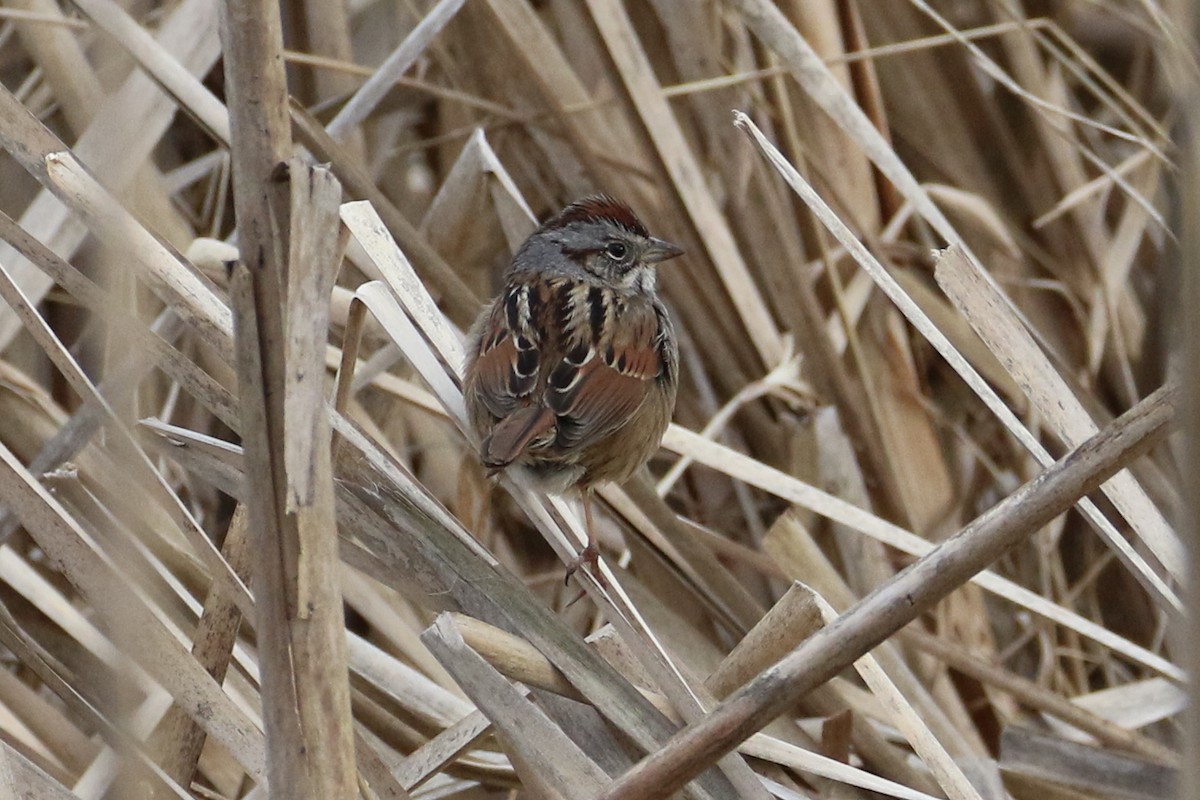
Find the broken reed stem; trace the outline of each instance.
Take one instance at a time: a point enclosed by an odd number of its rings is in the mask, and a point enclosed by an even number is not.
[[[218,683],[223,684],[230,663],[242,616],[231,593],[214,583],[204,602],[204,607],[193,638],[192,655]],[[156,761],[166,774],[182,786],[191,785],[207,737],[203,730],[181,705],[175,704],[156,728],[151,740],[151,747]],[[250,583],[250,555],[244,503],[238,507],[228,529],[222,552],[241,579]]]
[[[389,232],[420,271],[421,276],[444,306],[447,316],[465,328],[478,313],[481,302],[453,268],[445,261],[377,185],[367,172],[299,103],[291,101],[290,112],[296,138],[323,163],[328,163],[350,197],[367,200],[383,220]]]
[[[234,268],[231,283],[242,432],[247,470],[246,507],[257,538],[255,587],[270,795],[295,800],[350,800],[358,795],[342,600],[337,578],[338,557],[328,419],[323,394],[323,359],[328,319],[328,297],[340,257],[337,210],[342,190],[328,171],[293,160],[278,4],[265,0],[230,0],[222,5],[221,28],[230,119],[234,196],[241,260]]]
[[[782,713],[803,696],[832,677],[1063,512],[1166,435],[1180,399],[1177,387],[1168,383],[954,536],[890,580],[730,697],[699,722],[687,726],[659,750],[644,759],[607,788],[600,800],[627,800],[666,796]]]

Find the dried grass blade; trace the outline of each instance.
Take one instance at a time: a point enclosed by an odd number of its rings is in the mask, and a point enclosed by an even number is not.
[[[937,351],[1020,443],[1045,467],[1054,462],[1052,457],[982,377],[866,248],[745,114],[735,111],[736,123],[748,133],[764,155],[832,233],[913,325]],[[1153,595],[1171,607],[1181,608],[1178,598],[1153,572],[1148,565],[1127,547],[1123,553],[1135,567],[1135,574],[1157,589]],[[1118,547],[1119,533],[1088,498],[1081,498],[1078,505],[1089,521],[1103,532],[1105,541]],[[973,270],[983,282],[991,281],[979,270]]]
[[[943,746],[931,732],[917,711],[870,653],[866,653],[854,662],[854,668],[875,697],[879,700],[895,725],[931,772],[947,796],[953,800],[981,800],[979,792],[971,783]],[[830,625],[839,618],[837,611],[820,595],[813,592],[814,601],[820,612],[824,625]]]
[[[122,456],[123,464],[138,483],[145,488],[149,499],[160,504],[173,517],[188,540],[210,568],[215,579],[231,589],[243,604],[249,605],[249,591],[221,556],[193,518],[138,447],[135,438],[45,321],[34,309],[0,264],[0,295],[26,327],[34,339],[80,397],[100,410],[107,423],[106,428],[113,436],[110,446]]]
[[[1033,787],[1046,780],[1050,785],[1064,786],[1089,796],[1120,798],[1124,800],[1155,800],[1173,795],[1178,779],[1176,770],[1130,756],[1072,742],[1016,726],[1009,726],[1004,730],[1001,740],[1000,766],[1007,778],[1021,777],[1034,779]]]
[[[475,710],[444,730],[407,756],[393,771],[394,777],[410,791],[420,786],[490,732],[492,723],[482,712]]]
[[[1021,387],[1033,406],[1069,447],[1076,446],[1100,430],[1034,339],[993,292],[991,286],[979,278],[956,245],[940,253],[935,274],[938,284]],[[1122,471],[1101,487],[1145,544],[1177,582],[1185,581],[1186,560],[1182,545],[1169,524],[1130,472]],[[1127,543],[1120,533],[1106,526],[1099,529],[1107,542],[1141,581],[1163,601],[1178,610],[1183,607],[1174,593]]]
[[[111,0],[82,0],[76,5],[131,55],[154,81],[215,138],[220,144],[228,146],[230,139],[229,117],[225,107],[186,66],[180,63],[163,44],[157,41],[116,3]],[[209,6],[204,15],[195,19],[191,35],[202,34],[199,38],[215,56],[217,41],[217,16]]]
[[[54,585],[26,560],[14,552],[11,547],[0,548],[0,576],[5,584],[39,611],[103,664],[114,671],[123,669],[123,678],[144,695],[155,692],[155,680],[135,662],[131,664],[121,653],[118,647],[98,628],[93,620],[87,618],[64,592]]]
[[[292,158],[291,126],[282,53],[282,24],[278,5],[267,0],[238,0],[222,6],[221,28],[230,119],[234,198],[241,260],[233,269],[230,292],[236,321],[236,360],[248,494],[244,499],[262,556],[256,563],[256,606],[263,707],[272,793],[297,800],[352,800],[358,792],[343,606],[337,575],[338,546],[329,416],[324,403],[324,346],[327,334],[329,291],[340,262],[337,214],[342,188],[327,168],[309,166],[306,159]]]
[[[663,446],[678,453],[690,455],[697,462],[755,486],[865,534],[887,545],[914,556],[924,556],[935,548],[931,543],[862,509],[729,448],[708,440],[677,426],[672,426],[664,437]],[[1066,627],[1174,680],[1185,680],[1185,672],[1169,660],[1116,634],[1102,626],[990,571],[983,571],[971,579],[981,587],[1017,605]]]
[[[167,129],[176,109],[171,99],[154,90],[150,81],[143,73],[136,72],[127,79],[100,108],[86,130],[77,138],[73,149],[77,157],[94,168],[97,175],[114,191],[120,191],[134,176]],[[181,3],[165,22],[159,35],[164,47],[177,54],[189,71],[205,73],[217,58],[219,50],[215,30],[208,37],[196,37],[196,30],[207,30],[207,19],[215,19],[216,8],[202,0]],[[60,202],[48,191],[42,190],[21,215],[21,223],[36,239],[46,242],[54,252],[69,257],[86,238],[86,226],[69,215],[68,206]],[[14,259],[8,247],[0,246],[0,262],[9,263],[19,286],[31,298],[40,301],[51,284],[22,259]],[[9,311],[0,308],[0,351],[4,351],[20,326]],[[66,148],[53,137],[45,137],[38,143],[35,132],[27,129],[21,136],[37,149],[47,147],[43,155]]]
[[[568,800],[592,797],[608,782],[608,775],[535,705],[525,699],[515,687],[466,644],[451,617],[442,614],[421,638],[503,736],[507,747],[514,749],[514,764],[532,786],[544,781]]]
[[[480,216],[492,212],[498,219],[510,251],[515,252],[521,244],[537,227],[537,220],[513,179],[492,148],[483,129],[478,129],[471,136],[448,173],[422,219],[421,229],[441,252],[462,252],[461,237],[468,236],[474,239],[483,238]]]
[[[210,588],[193,640],[192,655],[218,682],[223,683],[243,616],[228,592],[215,584]],[[150,741],[150,746],[163,770],[180,784],[190,786],[206,740],[203,729],[188,716],[186,710],[176,704],[157,727]],[[222,550],[223,554],[239,576],[248,581],[250,573],[250,551],[244,505],[239,505],[230,523]]]
[[[318,159],[329,163],[349,195],[370,202],[386,222],[386,227],[414,256],[422,268],[422,275],[439,295],[451,316],[461,324],[466,325],[478,311],[479,301],[456,273],[377,186],[362,166],[302,107],[292,99],[290,112],[297,140],[310,150]]]
[[[464,4],[465,0],[440,0],[413,29],[363,85],[357,91],[327,126],[328,133],[335,138],[342,138],[346,132],[366,119],[391,88],[396,79],[402,76],[423,52],[442,28],[451,21]]]
[[[265,759],[262,735],[164,627],[147,607],[128,591],[126,582],[59,503],[38,484],[7,448],[0,446],[0,494],[43,548],[61,565],[64,573],[105,619],[130,645],[126,649],[159,681],[208,733],[227,747],[254,779],[263,780]]]
[[[443,359],[451,374],[456,375],[462,367],[464,357],[458,334],[451,328],[403,252],[399,248],[373,206],[365,200],[343,204],[341,212],[342,219],[392,290],[414,320],[424,336],[428,337],[438,356]],[[465,420],[465,414],[459,418]]]
[[[1150,738],[1110,721],[1087,707],[1090,696],[1069,700],[1033,682],[1022,678],[999,665],[965,651],[964,647],[928,633],[913,624],[900,633],[904,640],[923,651],[934,655],[956,670],[1009,693],[1024,704],[1064,721],[1079,730],[1085,731],[1107,745],[1120,748],[1166,764],[1176,765],[1180,759],[1178,754]],[[1178,696],[1179,689],[1163,679],[1153,679],[1163,686],[1168,688]],[[1118,693],[1129,688],[1136,688],[1140,684],[1129,684],[1106,691]]]
[[[1032,221],[1029,225],[1035,230],[1043,228],[1096,196],[1111,188],[1113,180],[1112,175],[1104,173],[1083,184],[1072,189],[1056,202],[1053,207]],[[1132,154],[1111,170],[1115,174],[1124,176],[1133,172],[1151,161],[1153,155],[1147,151],[1143,150]]]
[[[29,730],[38,742],[42,743],[51,756],[59,761],[70,775],[80,775],[102,749],[60,706],[7,670],[0,670],[0,693],[4,704]]]
[[[34,177],[44,178],[49,188],[74,211],[82,216],[94,234],[127,256],[129,266],[139,269],[139,277],[185,320],[193,331],[228,360],[232,361],[232,314],[210,285],[199,278],[192,267],[183,265],[183,257],[172,251],[149,232],[113,197],[107,192],[69,151],[48,154],[41,167],[33,170]],[[5,93],[0,92],[0,104]]]
[[[284,458],[289,481],[288,509],[294,511],[315,505],[323,482],[330,481],[328,416],[325,412],[325,353],[329,332],[329,300],[338,272],[344,247],[338,213],[342,193],[341,186],[326,167],[308,167],[298,160],[291,163],[291,239],[288,250],[284,349],[289,367],[284,377]]]
[[[694,227],[709,253],[728,294],[764,365],[770,368],[780,363],[784,352],[782,339],[728,225],[712,196],[691,148],[662,93],[650,63],[635,34],[632,23],[621,3],[616,0],[587,0],[588,7],[663,164],[674,185],[676,193],[691,217]]]
[[[738,748],[743,755],[759,759],[874,793],[903,800],[932,800],[933,795],[918,791],[833,759],[760,733],[747,738]]]
[[[110,723],[105,715],[76,690],[63,676],[66,670],[22,630],[7,608],[0,604],[0,640],[57,695],[67,706],[97,728],[109,745],[128,757],[128,763],[140,777],[149,779],[157,788],[166,790],[169,795],[186,799],[190,796],[161,770],[143,751],[138,741],[126,731]],[[105,758],[103,752],[98,760]]]
[[[341,598],[336,583],[337,538],[334,516],[328,419],[323,403],[323,382],[319,380],[305,387],[315,398],[288,397],[289,376],[312,372],[324,376],[323,347],[299,347],[316,364],[295,362],[287,345],[288,318],[294,313],[321,314],[317,309],[292,308],[267,286],[280,289],[306,277],[286,275],[285,265],[276,261],[253,277],[245,266],[235,266],[233,296],[238,328],[238,368],[243,430],[247,453],[248,505],[262,554],[256,573],[257,627],[260,637],[264,714],[271,747],[271,781],[290,797],[350,798],[357,789]],[[308,456],[299,476],[289,473],[288,450],[297,458]],[[307,187],[306,169],[294,164],[292,178]],[[297,769],[292,754],[306,751],[304,769]],[[305,437],[300,443],[288,443],[288,435]],[[324,262],[313,268],[330,270],[332,265]],[[302,215],[297,208],[288,216],[294,220]],[[330,225],[324,233],[337,240]],[[309,412],[307,420],[295,414]]]
[[[78,800],[78,796],[37,766],[18,750],[7,742],[0,742],[0,780],[12,797],[35,798],[42,800]]]
[[[550,662],[525,641],[467,617],[451,615],[468,645],[497,669],[500,673],[524,684],[575,699],[581,699],[573,687],[565,681]],[[738,748],[742,754],[774,762],[783,766],[882,794],[907,800],[931,800],[932,796],[769,736],[757,733]],[[790,590],[787,596],[808,604],[818,625],[822,623],[811,591],[804,587],[802,591]],[[768,626],[754,629],[767,640],[772,639],[777,633]],[[668,705],[665,697],[645,693],[656,706],[664,707]],[[785,616],[797,607],[782,602],[774,606]],[[749,635],[740,646],[756,649],[762,644],[762,639],[746,645]],[[776,618],[783,624],[790,624],[791,620]]]
[[[660,795],[680,787],[701,769],[768,723],[811,689],[829,679],[1043,525],[1162,438],[1175,419],[1178,389],[1164,387],[960,532],[855,605],[832,624],[819,631],[781,661],[725,700],[699,723],[689,724],[667,744],[617,780],[601,795],[602,800],[629,800]]]
[[[862,149],[864,153],[925,221],[949,244],[963,244],[962,237],[934,202],[912,172],[846,89],[842,87],[822,60],[777,7],[768,0],[727,0],[740,11],[748,27],[790,67],[792,74],[813,99]],[[967,250],[972,262],[982,272],[973,255]]]

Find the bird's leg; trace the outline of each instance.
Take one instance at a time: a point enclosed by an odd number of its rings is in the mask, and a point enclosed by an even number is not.
[[[581,552],[567,567],[565,578],[565,583],[569,581],[572,575],[583,565],[591,565],[594,573],[599,557],[599,553],[594,532],[592,510],[592,492],[590,488],[586,488],[581,491],[581,496],[584,513],[585,526],[588,538],[586,547]],[[596,573],[598,581],[600,576]]]

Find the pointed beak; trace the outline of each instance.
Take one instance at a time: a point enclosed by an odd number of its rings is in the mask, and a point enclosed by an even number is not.
[[[657,263],[675,258],[684,254],[684,250],[680,247],[674,244],[658,238],[651,237],[649,247],[644,251],[642,256],[643,260],[649,263]]]

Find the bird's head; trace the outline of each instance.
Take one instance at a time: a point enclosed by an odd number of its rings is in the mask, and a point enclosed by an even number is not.
[[[654,289],[654,265],[681,255],[684,251],[674,244],[650,235],[643,224],[626,204],[607,195],[593,195],[575,202],[544,223],[530,239],[528,247],[541,251],[556,251],[566,258],[554,265],[569,272],[577,269],[614,287],[647,291]]]

